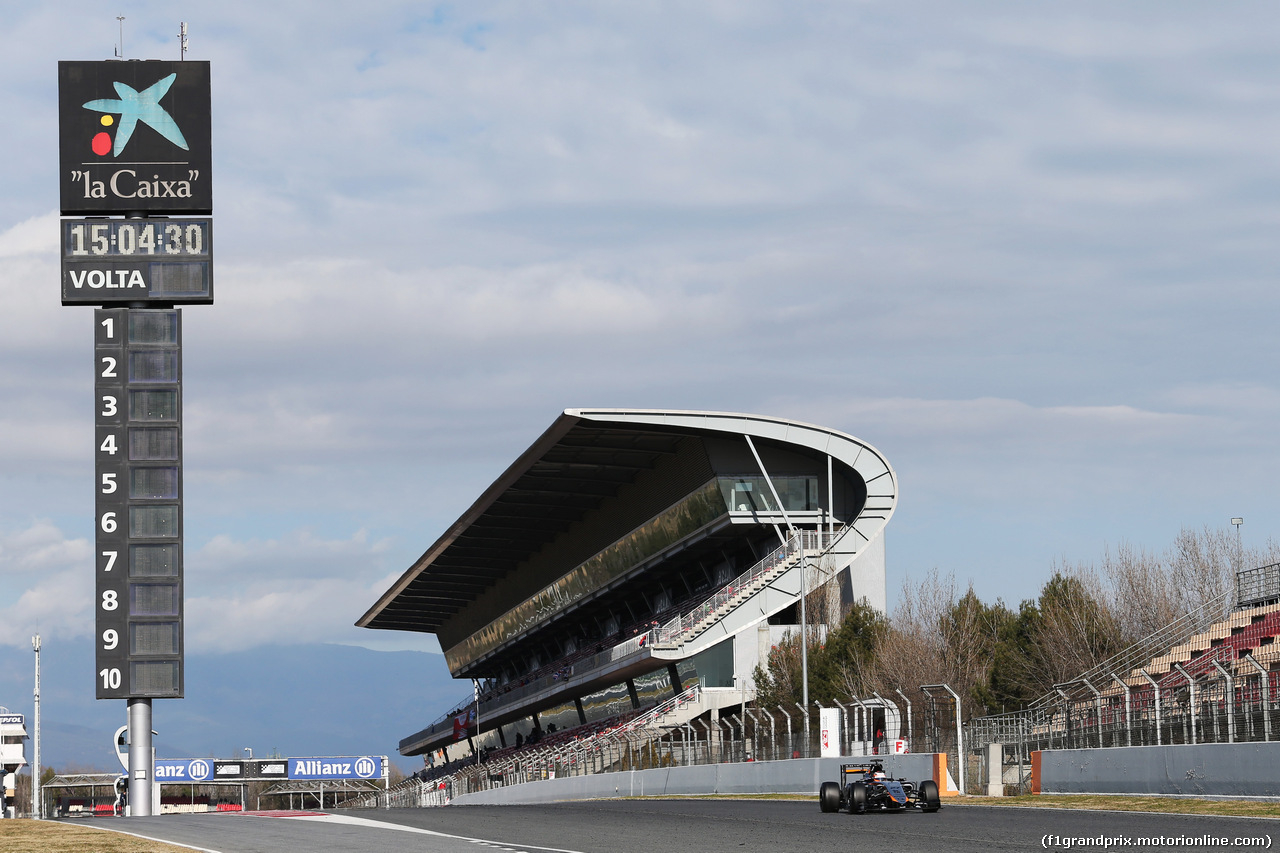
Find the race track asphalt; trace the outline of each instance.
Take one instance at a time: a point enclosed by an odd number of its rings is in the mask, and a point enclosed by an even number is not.
[[[960,805],[947,806],[938,814],[821,814],[815,802],[742,800],[611,800],[523,806],[458,806],[431,809],[345,810],[302,817],[272,817],[230,813],[116,819],[98,825],[222,853],[384,853],[391,850],[448,853],[484,849],[590,853],[725,853],[745,851],[782,851],[786,853],[848,853],[852,851],[885,851],[963,853],[990,851],[1141,849],[1240,850],[1234,839],[1265,839],[1257,846],[1270,850],[1272,837],[1280,842],[1280,820]],[[1151,837],[1175,839],[1174,843],[1138,845]],[[1103,843],[1075,843],[1074,839],[1089,839]]]

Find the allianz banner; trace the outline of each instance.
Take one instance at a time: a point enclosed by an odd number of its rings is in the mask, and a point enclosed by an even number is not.
[[[208,759],[157,759],[155,763],[155,779],[160,782],[185,782],[244,781],[257,779],[324,780],[366,780],[383,778],[386,768],[383,756],[362,756],[358,757],[328,757],[227,761]]]
[[[289,780],[327,779],[364,779],[383,778],[383,764],[382,757],[364,757],[288,758]]]

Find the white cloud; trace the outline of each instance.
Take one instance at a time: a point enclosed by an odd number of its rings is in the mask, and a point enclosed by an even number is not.
[[[1039,534],[996,554],[988,574],[1018,581],[1070,541],[1106,541],[1115,519],[1149,518],[1130,538],[1163,548],[1164,521],[1280,517],[1271,486],[1278,358],[1272,350],[1280,165],[1275,149],[1280,70],[1270,38],[1276,10],[1253,3],[1226,17],[1215,9],[1152,3],[1037,7],[975,2],[958,17],[946,3],[557,5],[485,2],[428,10],[408,2],[298,9],[231,0],[192,20],[192,57],[213,61],[217,305],[184,309],[186,491],[192,637],[203,643],[249,643],[286,635],[348,637],[351,621],[565,406],[664,406],[769,412],[844,428],[882,448],[903,475],[902,552],[928,565],[1008,543],[1003,519],[1036,515]],[[90,613],[57,590],[75,579],[74,545],[91,532],[90,313],[57,304],[56,81],[48,56],[109,56],[116,29],[90,1],[14,7],[0,90],[11,155],[0,166],[0,278],[6,317],[0,341],[0,518],[44,544],[1,538],[10,617],[20,597],[56,630],[83,631]],[[172,56],[165,4],[142,0],[125,24],[130,55]]]
[[[0,629],[0,645],[23,645],[36,632],[43,636],[63,638],[87,636],[91,631],[94,587],[92,547],[87,540],[67,537],[57,526],[46,520],[38,520],[26,528],[0,532]]]
[[[59,250],[59,220],[56,213],[48,213],[17,223],[0,234],[0,258],[4,258],[41,253],[54,256]]]

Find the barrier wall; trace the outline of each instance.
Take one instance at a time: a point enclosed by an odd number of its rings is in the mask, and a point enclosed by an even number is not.
[[[867,761],[868,757],[859,756],[674,767],[589,775],[531,782],[459,796],[452,801],[456,805],[545,803],[570,800],[652,796],[656,797],[698,794],[750,794],[789,793],[817,795],[821,781],[839,781],[840,764]],[[890,776],[916,782],[934,777],[936,758],[932,753],[874,756],[882,763]],[[944,776],[946,767],[944,754],[941,766]]]
[[[1033,793],[1092,793],[1267,797],[1280,797],[1280,742],[1124,747],[1102,749],[1048,750],[1033,753]]]

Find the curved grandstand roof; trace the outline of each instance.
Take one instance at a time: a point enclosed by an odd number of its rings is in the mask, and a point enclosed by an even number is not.
[[[766,416],[713,412],[611,409],[567,409],[355,623],[361,627],[434,633],[454,615],[547,544],[664,457],[673,455],[682,439],[691,435],[750,436],[754,439],[827,454],[858,472],[867,485],[868,497],[881,499],[883,512],[858,517],[851,526],[867,542],[879,532],[892,513],[897,495],[896,475],[882,455],[871,446],[847,434],[823,427]]]

